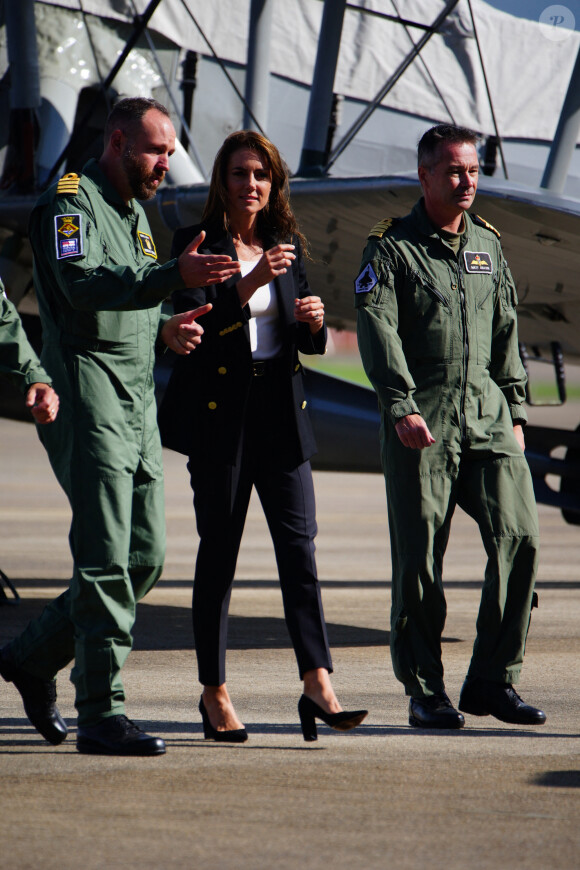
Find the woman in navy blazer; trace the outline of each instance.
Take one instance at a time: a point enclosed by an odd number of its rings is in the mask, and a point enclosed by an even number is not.
[[[367,711],[343,712],[330,682],[332,666],[316,570],[314,538],[317,533],[313,484],[309,459],[316,449],[303,389],[303,374],[298,354],[325,353],[324,303],[310,292],[303,261],[304,241],[289,205],[288,172],[275,146],[258,133],[243,130],[229,136],[216,156],[208,198],[200,225],[176,231],[171,256],[177,256],[195,239],[198,251],[239,261],[240,273],[226,282],[178,291],[172,295],[176,313],[210,302],[213,310],[203,317],[204,338],[195,352],[177,360],[160,411],[160,426],[164,444],[187,454],[199,537],[193,596],[193,624],[200,682],[204,687],[200,702],[205,738],[242,743],[248,734],[236,714],[226,687],[227,614],[240,543],[252,489],[255,485],[273,538],[287,624],[304,687],[298,710],[305,739],[316,740],[315,717],[340,730],[349,730],[361,722]]]

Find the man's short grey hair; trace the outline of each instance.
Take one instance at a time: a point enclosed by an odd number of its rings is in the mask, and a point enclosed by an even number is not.
[[[475,146],[479,138],[477,133],[468,128],[454,125],[444,124],[440,124],[429,129],[421,138],[418,144],[418,166],[430,169],[436,164],[440,146],[446,144],[460,144],[467,143]]]

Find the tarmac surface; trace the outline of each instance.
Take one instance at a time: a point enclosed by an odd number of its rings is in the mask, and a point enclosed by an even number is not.
[[[343,735],[320,725],[318,742],[307,744],[302,739],[296,707],[301,688],[285,626],[271,542],[257,501],[252,501],[231,604],[228,687],[251,738],[240,746],[204,741],[197,705],[199,696],[190,622],[191,582],[196,545],[192,506],[183,457],[166,452],[168,555],[163,579],[138,609],[134,649],[124,670],[129,716],[167,741],[167,755],[150,759],[102,758],[76,753],[73,693],[66,670],[58,676],[59,706],[71,729],[61,747],[51,747],[28,725],[15,687],[0,680],[0,869],[187,868],[219,870],[327,870],[442,867],[541,869],[580,867],[580,532],[551,508],[540,506],[542,553],[537,589],[541,605],[533,614],[520,693],[548,714],[545,726],[523,729],[488,718],[466,717],[466,728],[457,732],[424,732],[408,727],[407,700],[392,673],[388,649],[390,562],[383,480],[379,475],[315,474],[319,528],[317,557],[335,669],[333,682],[344,708],[368,707],[370,715],[357,730]],[[0,565],[21,592],[20,607],[0,607],[0,645],[8,641],[65,586],[71,568],[67,538],[70,512],[31,425],[0,419]],[[484,564],[483,551],[475,525],[460,511],[455,518],[446,561],[448,616],[443,643],[447,690],[456,703],[470,656]],[[534,415],[563,426],[562,412],[544,411]],[[572,406],[566,426],[577,425],[580,409]]]

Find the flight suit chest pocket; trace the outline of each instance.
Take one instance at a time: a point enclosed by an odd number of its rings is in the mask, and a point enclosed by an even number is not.
[[[102,250],[105,264],[114,266],[132,264],[130,265],[141,265],[146,258],[143,254],[140,243],[137,238],[136,228],[132,221],[122,222],[113,221],[99,228],[99,242]]]
[[[406,356],[420,362],[446,363],[452,361],[455,342],[453,308],[449,295],[449,291],[441,287],[435,280],[419,272],[411,271],[406,276],[399,300],[399,330],[404,347]]]

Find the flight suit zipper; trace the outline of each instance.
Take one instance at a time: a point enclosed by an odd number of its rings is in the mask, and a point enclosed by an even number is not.
[[[443,305],[449,310],[451,310],[450,304],[442,292],[438,290],[435,286],[424,278],[424,276],[414,270],[411,270],[411,278],[414,284],[419,286],[425,290],[429,294],[433,296]]]
[[[461,441],[464,441],[466,437],[466,421],[465,410],[469,355],[469,340],[467,326],[467,318],[465,292],[463,280],[463,274],[459,262],[456,265],[460,303],[463,337],[463,367],[460,397],[460,433]]]
[[[441,292],[436,289],[433,285],[428,284],[424,286],[426,286],[427,290],[435,296],[445,307],[449,308],[449,304],[448,302]]]

